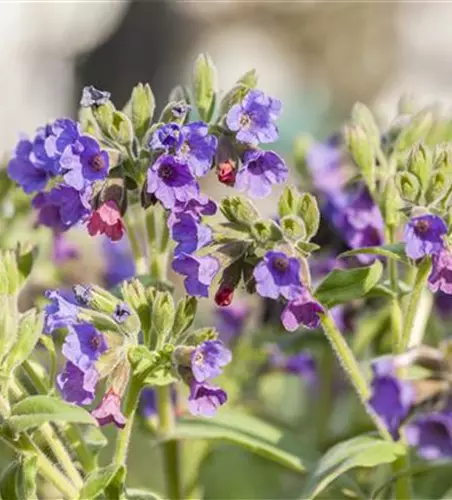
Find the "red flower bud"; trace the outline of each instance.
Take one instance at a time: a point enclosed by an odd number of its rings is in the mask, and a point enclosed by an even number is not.
[[[91,236],[98,234],[104,234],[109,237],[113,242],[121,239],[124,231],[124,227],[118,206],[116,202],[112,200],[108,200],[101,204],[101,205],[97,210],[93,212],[87,226],[88,231]]]
[[[234,166],[231,161],[227,161],[219,164],[217,168],[217,177],[220,182],[229,186],[233,186],[235,183],[236,175],[236,171]]]
[[[231,287],[226,285],[222,286],[221,285],[215,296],[215,301],[218,306],[225,307],[230,305],[232,301],[233,298],[234,288]]]

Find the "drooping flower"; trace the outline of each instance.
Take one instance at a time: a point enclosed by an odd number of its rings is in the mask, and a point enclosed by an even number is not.
[[[372,368],[374,374],[371,386],[371,390],[372,394],[369,403],[370,407],[376,412],[383,421],[394,439],[399,439],[399,428],[408,415],[415,398],[414,388],[411,384],[396,377],[395,372],[394,364],[392,359],[384,358],[373,363]]]
[[[452,254],[449,249],[443,249],[438,253],[433,255],[432,260],[432,270],[428,280],[430,289],[434,292],[441,291],[447,294],[452,294]]]
[[[135,264],[131,253],[129,240],[125,237],[118,241],[112,242],[107,236],[102,242],[102,248],[104,253],[105,259],[104,279],[107,285],[107,287],[112,288],[135,275]]]
[[[200,383],[217,376],[222,373],[222,368],[230,362],[232,358],[230,350],[225,347],[221,341],[215,340],[203,342],[194,349],[191,355],[191,367],[195,380]]]
[[[45,309],[45,317],[44,332],[48,334],[52,333],[55,329],[68,327],[77,323],[77,317],[79,311],[72,294],[61,291],[53,290],[48,290],[45,294],[46,298],[50,299],[53,303],[48,304]]]
[[[190,215],[186,214],[181,214],[177,216],[177,221],[173,223],[171,230],[172,238],[177,244],[174,250],[174,255],[176,256],[182,253],[190,254],[212,242],[212,230],[208,226],[200,224]]]
[[[57,383],[58,387],[61,392],[63,397],[66,401],[80,405],[87,405],[93,402],[95,397],[95,389],[99,376],[97,370],[93,367],[90,368],[84,371],[69,361],[68,361],[63,372],[57,376]]]
[[[81,102],[80,100],[80,105],[83,107],[99,106],[104,104],[110,99],[111,95],[109,92],[96,89],[93,85],[89,86],[86,86],[83,88]]]
[[[62,348],[62,352],[65,358],[84,372],[92,368],[95,361],[97,361],[100,357],[108,348],[107,343],[103,335],[92,325],[88,323],[83,323],[69,326],[69,331]]]
[[[210,168],[219,142],[215,136],[208,133],[208,125],[200,120],[186,125],[182,128],[183,140],[180,149],[178,153],[178,157],[184,159],[191,168],[194,175],[198,177],[206,174]]]
[[[273,185],[282,183],[286,181],[288,176],[288,169],[281,157],[272,151],[266,151],[255,149],[251,149],[246,152],[243,159],[243,166],[237,171],[234,187],[240,191],[246,191],[253,198],[262,198],[270,194]]]
[[[293,374],[310,381],[314,380],[316,373],[316,364],[314,359],[308,352],[300,352],[296,354],[284,355],[276,344],[274,344],[269,347],[269,360],[268,358],[269,369]]]
[[[114,311],[113,316],[116,322],[121,324],[125,322],[131,315],[131,310],[128,304],[124,302],[122,302],[117,304]]]
[[[181,202],[185,203],[194,198],[197,198],[199,193],[199,187],[192,173],[189,165],[184,161],[176,158],[170,155],[161,155],[152,166],[148,169],[147,180],[147,192],[154,195],[163,205],[166,209],[171,209],[175,206],[176,202]]]
[[[43,193],[39,193],[32,199],[32,206],[39,210],[38,219],[38,223],[51,228],[58,232],[64,232],[78,223],[84,221],[91,212],[91,207],[89,201],[91,194],[90,190],[78,191],[71,187],[64,185],[58,185],[47,192]]]
[[[445,246],[444,237],[447,233],[447,226],[441,217],[429,214],[412,218],[405,227],[404,234],[404,240],[406,244],[405,251],[408,257],[415,260],[423,257],[441,252]]]
[[[98,234],[104,234],[113,241],[117,241],[122,238],[124,231],[124,226],[117,203],[113,200],[107,200],[96,210],[93,212],[87,225],[88,232],[92,236]]]
[[[215,326],[219,334],[220,338],[224,343],[229,344],[234,339],[241,335],[250,312],[249,308],[243,304],[235,304],[225,308],[215,308]]]
[[[175,123],[169,123],[161,126],[157,128],[153,134],[150,144],[150,147],[154,150],[162,150],[168,153],[173,152],[177,152],[181,146],[183,142],[182,128],[179,124]]]
[[[214,299],[216,304],[221,307],[228,307],[232,302],[234,292],[234,288],[230,286],[226,285],[221,285],[216,294]]]
[[[191,414],[195,416],[212,417],[216,413],[217,409],[227,401],[227,393],[221,388],[204,383],[201,384],[193,382],[190,389],[190,394],[188,400],[188,408]]]
[[[423,458],[427,460],[434,460],[448,458],[452,458],[452,414],[436,412],[426,415],[418,416],[405,427],[405,436],[409,444],[417,449],[417,453]]]
[[[277,299],[282,296],[289,300],[295,299],[301,291],[300,270],[300,264],[297,258],[288,257],[284,252],[268,251],[261,262],[255,268],[253,274],[256,281],[256,289],[260,296]]]
[[[217,206],[215,202],[207,197],[207,196],[200,193],[197,198],[193,198],[185,202],[176,201],[176,202],[169,216],[168,221],[169,226],[171,226],[177,221],[180,214],[190,215],[196,222],[199,222],[203,216],[207,216],[214,215],[217,210]]]
[[[80,253],[78,247],[74,244],[68,241],[67,240],[64,234],[55,232],[53,233],[52,248],[52,261],[56,264],[62,264],[67,261],[78,258]]]
[[[289,301],[286,306],[281,315],[281,320],[285,329],[289,331],[295,331],[301,324],[306,327],[312,329],[317,328],[320,323],[320,319],[319,315],[324,312],[323,308],[312,296],[308,290],[303,288],[299,295],[294,299]]]
[[[228,186],[234,186],[236,180],[237,172],[236,168],[231,161],[226,161],[218,164],[217,169],[217,177],[220,182]]]
[[[231,131],[237,132],[236,139],[241,142],[256,146],[259,143],[269,143],[278,140],[278,130],[274,122],[279,117],[282,107],[281,101],[267,96],[261,91],[257,90],[250,90],[241,103],[233,105],[226,116],[226,124]]]
[[[110,389],[110,390],[106,392],[99,406],[91,412],[92,416],[96,419],[101,426],[106,425],[110,423],[114,423],[116,427],[123,429],[125,427],[127,420],[121,411],[121,400],[120,396]]]
[[[177,273],[187,276],[184,282],[186,290],[189,295],[207,297],[209,288],[213,280],[220,268],[220,263],[215,257],[207,255],[207,256],[196,257],[191,255],[181,254],[173,260],[172,269]]]

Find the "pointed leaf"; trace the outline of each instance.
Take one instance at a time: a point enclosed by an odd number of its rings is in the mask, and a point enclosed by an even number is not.
[[[410,264],[410,259],[406,256],[404,243],[398,243],[392,244],[384,245],[380,247],[368,247],[355,249],[347,251],[339,255],[340,258],[350,257],[362,254],[376,255],[392,259],[409,264]]]
[[[80,490],[79,499],[89,500],[93,499],[100,495],[107,487],[113,479],[121,466],[113,464],[97,470],[89,474],[81,491]]]
[[[128,500],[162,500],[162,497],[161,497],[155,493],[148,490],[138,489],[127,489],[127,493],[126,495]]]

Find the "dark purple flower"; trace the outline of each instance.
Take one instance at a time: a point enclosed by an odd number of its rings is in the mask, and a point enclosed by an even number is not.
[[[384,422],[394,439],[399,439],[399,428],[408,415],[415,396],[413,386],[408,382],[399,379],[395,376],[394,364],[392,358],[384,358],[373,363],[372,368],[374,374],[371,386],[372,395],[369,401],[369,405]]]
[[[128,304],[124,302],[120,302],[122,303],[117,304],[114,311],[113,316],[113,317],[117,323],[123,323],[129,318],[131,314],[131,310]]]
[[[277,299],[282,296],[289,300],[295,299],[301,291],[300,270],[300,264],[297,258],[288,257],[284,252],[268,251],[263,258],[255,268],[253,274],[256,281],[256,289],[260,296]]]
[[[449,249],[443,249],[438,253],[433,255],[432,260],[432,270],[428,280],[430,289],[434,292],[441,291],[447,294],[452,294],[452,254]]]
[[[174,255],[176,256],[182,253],[190,254],[212,242],[212,230],[208,226],[197,223],[195,219],[190,215],[186,214],[179,214],[176,221],[172,226],[171,231],[172,239],[178,243],[174,250]]]
[[[215,202],[204,195],[200,193],[197,198],[193,198],[185,202],[176,202],[168,218],[168,223],[171,227],[176,222],[179,214],[186,214],[191,216],[195,221],[199,222],[203,216],[207,216],[214,215],[217,210],[217,206]]]
[[[441,252],[445,246],[444,241],[444,237],[447,233],[447,226],[441,217],[429,214],[411,218],[405,227],[404,234],[404,240],[406,244],[405,251],[408,257],[415,260],[425,256]]]
[[[236,139],[240,142],[247,143],[255,146],[259,143],[269,143],[278,140],[278,130],[274,122],[279,117],[282,107],[281,101],[267,96],[261,91],[257,90],[250,90],[240,104],[233,105],[226,116],[226,124],[231,131],[237,132]]]
[[[188,408],[191,414],[195,416],[211,417],[215,414],[217,409],[227,401],[227,394],[223,389],[203,383],[201,384],[193,382],[190,389],[190,394],[188,400]]]
[[[214,378],[222,373],[222,368],[230,362],[232,358],[231,351],[225,347],[221,341],[215,340],[203,342],[194,349],[191,356],[191,367],[195,380],[200,383],[205,381],[210,378]]]
[[[209,255],[205,256],[197,257],[185,254],[181,254],[173,260],[172,267],[173,270],[178,273],[186,276],[185,283],[184,281],[186,291],[189,295],[196,296],[208,297],[208,293],[209,287],[220,268],[220,262],[214,257]]]
[[[342,155],[337,145],[328,143],[315,143],[310,148],[306,160],[313,179],[313,183],[316,189],[325,194],[331,194],[333,195],[342,189],[346,181],[346,177],[342,165]]]
[[[106,425],[110,423],[114,423],[116,427],[123,429],[125,427],[127,420],[121,411],[121,397],[112,390],[109,390],[104,396],[99,406],[94,410],[91,413],[96,419],[101,426]]]
[[[108,348],[105,338],[93,325],[86,323],[70,326],[69,331],[62,348],[62,352],[65,358],[84,372],[92,368],[94,364]]]
[[[168,153],[177,152],[181,146],[183,142],[184,138],[182,134],[182,130],[180,125],[176,123],[169,123],[161,126],[157,128],[153,134],[150,144],[150,147],[154,150],[162,150]]]
[[[108,173],[109,167],[109,158],[107,152],[101,149],[99,143],[94,138],[87,136],[82,136],[79,141],[83,147],[83,149],[80,155],[80,159],[82,166],[82,172],[83,176],[87,181],[92,182],[105,179]]]
[[[61,233],[53,232],[52,249],[52,261],[56,264],[62,264],[69,260],[75,259],[79,257],[80,253],[78,247],[74,244],[70,242],[66,239],[65,235]]]
[[[325,313],[322,306],[315,300],[307,289],[303,289],[295,299],[289,301],[286,306],[281,315],[281,320],[285,329],[289,331],[294,331],[298,328],[300,324],[308,328],[313,329],[318,327],[320,323],[320,319],[319,314]]]
[[[440,315],[442,319],[446,320],[450,318],[452,314],[452,295],[446,294],[440,291],[435,294],[434,300],[435,298],[435,304],[436,308]]]
[[[314,359],[309,353],[303,352],[286,356],[281,351],[277,345],[275,344],[269,346],[269,368],[271,369],[293,374],[310,381],[314,380],[316,372],[316,364]]]
[[[32,206],[39,210],[38,223],[51,228],[58,232],[63,232],[80,222],[86,219],[91,212],[91,208],[89,201],[91,194],[90,190],[78,191],[71,187],[64,185],[58,185],[48,192],[43,193],[39,193],[32,199]]]
[[[234,187],[240,191],[246,191],[253,198],[262,198],[270,194],[273,185],[282,183],[286,181],[288,176],[288,169],[281,157],[272,151],[266,151],[255,149],[246,151],[243,160],[243,166],[237,171]]]
[[[120,241],[112,242],[109,238],[105,238],[102,242],[102,247],[105,258],[105,263],[104,278],[107,285],[111,289],[123,281],[132,278],[135,274],[135,264],[131,253],[129,240],[124,236]]]
[[[61,328],[66,328],[77,323],[77,316],[79,311],[72,294],[67,292],[52,290],[48,290],[45,294],[46,298],[50,299],[52,303],[47,305],[45,309],[45,319],[44,332],[49,334],[56,329]]]
[[[146,387],[141,391],[140,398],[140,411],[142,415],[146,418],[151,418],[157,414],[157,398],[156,393],[154,389],[150,387]],[[177,393],[174,384],[171,387],[171,396],[173,407],[176,408],[177,404]]]
[[[408,424],[405,429],[405,437],[410,445],[417,448],[418,455],[427,460],[434,460],[448,458],[452,458],[452,415],[447,413],[437,413],[430,414],[416,417],[413,421]]]
[[[71,362],[67,362],[64,371],[57,376],[57,385],[62,394],[63,397],[66,401],[80,405],[87,405],[93,402],[95,397],[95,389],[99,376],[95,368],[92,367],[85,371],[83,371]]]
[[[199,187],[194,177],[188,164],[170,155],[161,155],[149,169],[147,175],[147,192],[154,195],[163,205],[166,209],[171,209],[175,206],[176,202],[187,202],[193,198],[197,197],[199,193]]]
[[[190,166],[195,176],[204,176],[210,169],[216,150],[218,144],[218,140],[215,136],[208,133],[208,125],[201,121],[190,123],[182,128],[183,137],[183,142],[177,156],[183,158]]]
[[[234,339],[242,334],[246,320],[249,315],[250,311],[248,307],[244,305],[234,303],[234,304],[228,307],[215,308],[215,317],[216,319],[215,326],[219,334],[222,341],[228,344]]]
[[[84,107],[99,106],[105,104],[109,100],[111,96],[110,92],[96,89],[93,85],[89,86],[86,86],[83,88],[81,101],[80,102],[80,106]]]

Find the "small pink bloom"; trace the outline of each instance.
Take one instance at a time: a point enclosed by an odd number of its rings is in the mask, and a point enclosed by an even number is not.
[[[127,419],[122,413],[120,408],[121,404],[121,400],[120,396],[110,389],[104,396],[99,406],[91,413],[93,417],[95,417],[100,425],[106,425],[113,422],[118,428],[124,428],[126,424]]]
[[[101,205],[97,210],[93,212],[87,226],[89,234],[94,237],[97,233],[104,234],[113,241],[121,240],[124,230],[124,224],[123,224],[117,203],[113,200],[108,200]]]

